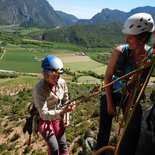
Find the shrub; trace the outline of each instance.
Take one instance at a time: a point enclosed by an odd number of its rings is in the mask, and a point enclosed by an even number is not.
[[[23,153],[25,154],[29,153],[32,149],[32,147],[31,146],[27,146],[24,151]]]
[[[9,127],[7,128],[2,132],[8,134],[12,132],[13,131],[12,127]]]
[[[0,146],[0,153],[4,151],[4,150],[8,150],[8,144],[6,143],[2,143]]]
[[[36,150],[38,151],[34,150],[32,153],[32,155],[46,155],[48,153],[42,150]]]
[[[13,142],[17,140],[20,136],[19,134],[15,133],[10,140],[10,142]]]
[[[8,151],[4,152],[0,155],[13,155]]]
[[[77,143],[75,143],[73,148],[72,151],[73,155],[76,151],[77,153],[78,147],[79,147]]]

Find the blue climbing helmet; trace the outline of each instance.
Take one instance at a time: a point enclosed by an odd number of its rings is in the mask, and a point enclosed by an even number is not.
[[[42,65],[41,66],[44,72],[49,75],[53,74],[53,72],[57,72],[61,74],[63,73],[63,64],[61,60],[57,57],[56,56],[48,55],[48,57],[47,55],[43,61],[42,60]]]

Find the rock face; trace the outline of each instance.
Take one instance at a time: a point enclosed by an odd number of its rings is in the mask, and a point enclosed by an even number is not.
[[[22,26],[37,26],[44,27],[42,26],[51,27],[59,26],[63,25],[63,23],[50,4],[45,0],[0,0],[0,24],[18,24]]]
[[[151,106],[149,109],[145,111],[142,118],[141,135],[139,139],[139,141],[136,152],[136,155],[155,155],[155,108],[155,104],[153,108],[153,110]]]

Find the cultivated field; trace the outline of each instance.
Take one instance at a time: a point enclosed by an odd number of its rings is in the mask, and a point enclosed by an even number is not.
[[[67,69],[70,69],[71,71],[76,73],[78,71],[92,71],[98,74],[104,74],[105,68],[106,66],[91,59],[86,55],[82,55],[78,53],[73,50],[64,49],[60,48],[61,49],[55,48],[51,49],[53,48],[48,49],[42,48],[37,45],[31,44],[25,45],[19,46],[21,45],[12,45],[8,44],[6,48],[6,52],[4,55],[2,60],[0,60],[0,69],[5,70],[11,70],[19,72],[24,72],[39,73],[40,71],[40,67],[41,61],[47,54],[55,55],[61,58],[64,63],[64,67]]]

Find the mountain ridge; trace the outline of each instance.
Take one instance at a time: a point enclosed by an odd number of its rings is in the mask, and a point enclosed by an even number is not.
[[[135,8],[128,12],[126,12],[116,9],[112,10],[107,8],[103,9],[102,10],[102,11],[93,16],[91,19],[87,20],[83,20],[83,19],[78,21],[74,24],[81,25],[98,24],[110,23],[115,22],[124,22],[127,18],[133,14],[143,12],[151,14],[154,20],[155,20],[155,7],[149,6],[145,6],[143,7],[139,7]]]
[[[45,0],[32,0],[34,1],[28,0],[27,1],[21,0],[0,0],[0,20],[4,21],[5,23],[9,25],[14,24],[26,27],[29,26],[38,26],[42,27],[45,26],[50,27],[54,27],[58,25],[63,25],[63,23],[59,17],[54,10],[52,6]]]
[[[47,0],[25,0],[27,1],[21,0],[0,0],[0,25],[11,25],[13,24],[18,25],[24,27],[60,27],[74,25],[83,25],[100,24],[118,22],[123,22],[132,14],[140,12],[145,12],[150,13],[153,17],[155,20],[155,7],[149,6],[139,7],[135,8],[128,12],[121,11],[116,9],[112,10],[107,8],[103,9],[98,13],[94,15],[91,19],[79,19],[75,16],[58,10],[57,11],[51,6]]]

